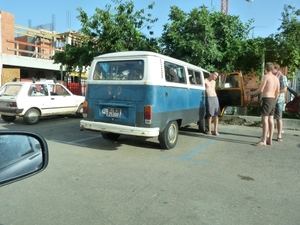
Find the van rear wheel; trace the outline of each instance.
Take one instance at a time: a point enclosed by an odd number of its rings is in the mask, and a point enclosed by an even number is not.
[[[106,140],[116,141],[120,136],[120,134],[108,132],[102,132],[102,137]]]
[[[170,121],[162,132],[160,132],[159,137],[159,141],[161,148],[166,149],[170,149],[174,147],[175,147],[176,144],[178,139],[178,125],[176,121]]]

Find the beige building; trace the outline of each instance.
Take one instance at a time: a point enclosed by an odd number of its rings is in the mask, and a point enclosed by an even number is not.
[[[55,64],[51,58],[57,51],[63,51],[66,44],[72,44],[79,37],[78,33],[71,31],[64,33],[58,34],[54,31],[50,31],[41,29],[34,29],[17,25],[14,22],[14,15],[8,12],[0,11],[0,87],[7,82],[12,81],[15,77],[18,80],[30,79],[34,77],[38,79],[44,78],[45,79],[51,79],[56,78],[57,80],[61,80],[65,79],[65,72],[61,71],[60,64]]]

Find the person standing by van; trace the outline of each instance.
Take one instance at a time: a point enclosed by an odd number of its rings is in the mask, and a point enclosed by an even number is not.
[[[266,73],[262,78],[260,86],[257,90],[253,91],[249,91],[248,90],[247,95],[252,95],[262,93],[262,113],[261,111],[262,119],[262,124],[263,134],[262,138],[259,142],[252,144],[255,146],[261,146],[272,145],[272,141],[274,129],[274,117],[276,100],[278,97],[280,91],[279,89],[280,85],[279,84],[279,80],[274,76],[272,72],[274,68],[274,67],[273,63],[268,62],[265,66],[265,71]],[[269,137],[267,137],[268,135],[269,133]]]
[[[282,113],[285,101],[285,94],[287,90],[287,87],[288,85],[286,76],[282,74],[283,73],[279,70],[280,68],[279,64],[275,63],[274,64],[274,68],[272,71],[275,76],[279,79],[280,85],[280,93],[278,98],[276,102],[275,112],[274,119],[276,120],[277,124],[277,130],[278,132],[276,141],[281,142],[283,141],[282,136],[282,130],[283,126],[282,117]]]
[[[220,107],[218,98],[216,92],[216,80],[219,75],[216,71],[213,71],[208,78],[205,78],[206,96],[206,108],[207,126],[207,130],[206,134],[212,135],[211,127],[212,119],[213,117],[214,127],[214,135],[219,135],[218,130],[218,117],[220,114]]]

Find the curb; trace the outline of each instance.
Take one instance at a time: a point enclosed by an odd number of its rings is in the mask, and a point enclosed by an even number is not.
[[[250,116],[232,115],[224,115],[218,119],[221,121],[219,122],[230,123],[230,121],[233,123],[248,126],[261,126],[261,117],[255,116]],[[298,130],[300,130],[300,121],[299,119],[295,119],[283,118],[283,129]],[[276,123],[275,121],[275,125],[276,127]]]

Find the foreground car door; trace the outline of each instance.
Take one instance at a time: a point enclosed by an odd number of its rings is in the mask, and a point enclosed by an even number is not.
[[[49,88],[51,103],[51,114],[54,115],[59,115],[72,114],[76,112],[78,106],[77,105],[74,97],[71,92],[68,91],[65,87],[60,84],[51,84],[50,83]]]

